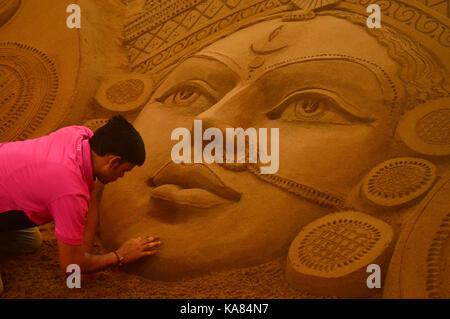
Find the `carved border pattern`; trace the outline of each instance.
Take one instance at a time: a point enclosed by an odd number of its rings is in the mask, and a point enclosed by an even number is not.
[[[346,0],[346,2],[366,8],[369,4],[378,4],[384,14],[399,22],[412,27],[417,31],[431,38],[436,41],[441,45],[445,47],[450,47],[450,28],[439,20],[425,12],[415,7],[402,2],[400,2],[389,0]]]
[[[261,15],[265,17],[283,11],[283,6],[290,5],[290,0],[266,0],[257,2],[250,6],[234,12],[230,15],[223,17],[187,36],[173,43],[168,47],[163,50],[158,52],[139,64],[132,66],[133,70],[142,73],[146,73],[159,67],[169,64],[178,58],[181,58],[181,52],[196,47],[198,43],[203,41],[202,45],[206,45],[211,43],[218,39],[214,36],[219,36],[223,31],[240,21],[251,21]],[[210,41],[205,41],[207,39]]]
[[[127,24],[124,31],[125,40],[129,41],[140,36],[149,30],[158,26],[171,19],[175,16],[184,12],[188,10],[194,6],[204,1],[205,0],[184,0],[180,1],[176,0],[167,0],[163,9],[161,4],[148,12],[143,13],[133,21]],[[153,12],[156,8],[161,9],[161,11],[154,13]]]
[[[424,4],[428,7],[432,8],[433,9],[437,7],[438,9],[439,7],[440,6],[445,5],[447,8],[447,13],[446,11],[447,17],[449,17],[450,19],[450,0],[440,0],[440,2],[436,2],[436,0],[422,0],[422,2],[425,1]]]

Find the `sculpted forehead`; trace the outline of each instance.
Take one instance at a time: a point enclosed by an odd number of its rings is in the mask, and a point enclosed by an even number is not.
[[[364,28],[353,24],[345,20],[326,16],[320,16],[311,20],[296,22],[284,22],[278,19],[260,23],[237,32],[230,36],[215,43],[204,49],[201,53],[209,53],[225,56],[224,60],[232,60],[237,73],[244,75],[251,66],[255,66],[259,61],[264,60],[264,66],[273,65],[294,58],[327,54],[341,54],[366,59],[379,66],[391,74],[396,74],[398,66],[389,56],[386,49],[379,43],[375,37],[370,36]],[[223,61],[230,66],[228,61]]]

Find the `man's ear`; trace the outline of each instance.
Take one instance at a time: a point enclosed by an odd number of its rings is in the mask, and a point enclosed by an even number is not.
[[[114,168],[114,169],[120,166],[122,160],[120,156],[112,155],[108,155],[109,157],[108,165],[112,168]]]

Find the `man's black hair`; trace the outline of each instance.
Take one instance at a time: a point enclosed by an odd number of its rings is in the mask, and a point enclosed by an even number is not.
[[[146,156],[144,143],[141,136],[131,124],[122,116],[115,116],[107,122],[108,123],[98,129],[90,140],[89,142],[92,150],[100,156],[111,155],[121,156],[121,162],[128,162],[140,166],[145,162],[145,158]]]

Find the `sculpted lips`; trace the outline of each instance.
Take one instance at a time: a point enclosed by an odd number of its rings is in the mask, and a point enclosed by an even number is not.
[[[170,162],[156,173],[148,182],[150,186],[157,186],[152,190],[151,197],[190,206],[203,207],[209,207],[224,204],[230,201],[236,202],[240,200],[242,194],[223,184],[223,181],[206,166],[202,164],[177,164]]]

